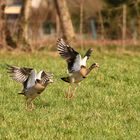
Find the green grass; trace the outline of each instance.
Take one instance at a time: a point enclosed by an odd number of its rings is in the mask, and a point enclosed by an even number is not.
[[[88,78],[83,81],[77,90],[75,99],[67,100],[64,96],[65,91],[67,90],[68,84],[60,80],[60,77],[66,75],[66,64],[64,60],[59,57],[50,55],[44,52],[40,52],[31,55],[23,53],[14,53],[0,54],[0,140],[72,140],[140,140],[140,55],[134,55],[114,53],[100,53],[94,52],[88,63],[89,66],[92,62],[98,62],[100,65],[100,69],[93,71]],[[32,111],[25,110],[25,102],[24,97],[17,94],[21,89],[21,85],[10,78],[6,72],[4,63],[7,63],[12,65],[33,67],[39,70],[43,69],[54,73],[55,78],[55,82],[46,89],[35,101],[36,109]]]

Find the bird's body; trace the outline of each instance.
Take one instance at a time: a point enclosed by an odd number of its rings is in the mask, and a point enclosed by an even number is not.
[[[87,51],[83,58],[82,59],[81,55],[77,52],[71,47],[67,44],[65,43],[63,39],[59,39],[57,43],[57,48],[59,53],[62,57],[63,58],[67,61],[68,67],[68,69],[69,75],[66,77],[61,78],[62,80],[71,84],[74,83],[78,83],[82,81],[83,79],[87,77],[87,76],[93,68],[98,67],[100,66],[96,63],[94,63],[88,68],[86,67],[86,63],[90,56],[93,50],[92,48]]]
[[[66,77],[60,78],[64,81],[70,83],[78,83],[82,81],[84,79],[82,75],[78,70],[77,72],[73,72],[71,75],[70,73],[68,77]]]
[[[34,104],[31,101],[35,99],[38,96],[44,91],[48,84],[53,82],[52,77],[53,79],[52,74],[48,73],[43,72],[45,71],[39,71],[41,72],[37,73],[36,72],[34,69],[30,68],[24,68],[24,67],[22,68],[13,66],[9,66],[8,64],[8,71],[10,74],[12,78],[13,79],[23,84],[23,90],[18,94],[21,94],[25,96],[27,101],[27,107],[32,103],[32,107],[33,105]]]
[[[39,83],[38,83],[33,86],[27,89],[23,89],[21,93],[18,94],[22,94],[28,98],[33,98],[33,99],[40,95],[45,89],[46,87],[42,85]]]

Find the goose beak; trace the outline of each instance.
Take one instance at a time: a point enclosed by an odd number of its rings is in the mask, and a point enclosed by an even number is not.
[[[100,67],[98,63],[95,64],[98,69]]]
[[[49,79],[49,83],[53,83],[55,81],[53,80],[54,74],[49,72],[47,74]]]
[[[49,79],[49,83],[54,83],[53,79]]]

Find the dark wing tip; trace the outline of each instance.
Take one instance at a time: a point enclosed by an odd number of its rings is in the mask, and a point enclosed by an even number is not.
[[[93,53],[93,48],[92,48],[88,49],[88,50],[85,55],[86,56],[88,57],[89,60],[89,56],[90,58],[92,51]]]
[[[60,44],[58,43],[64,42],[63,38],[58,38],[57,42],[57,46]]]
[[[94,49],[92,48],[88,49],[92,52]]]
[[[90,53],[94,52],[93,51],[93,48],[89,48],[87,52]]]
[[[63,38],[58,38],[57,43],[60,43],[58,42],[63,41]]]
[[[62,39],[64,38],[60,38],[59,40],[58,38],[57,45],[57,49],[59,53],[63,58],[67,60],[71,59],[75,59],[76,57],[78,53],[79,55],[79,53],[75,51],[72,47],[68,45],[69,44]]]
[[[62,38],[58,38],[57,42],[64,41],[64,39]]]
[[[8,73],[13,73],[14,69],[18,68],[17,67],[7,64],[6,63],[6,68]]]
[[[57,41],[57,47],[58,49],[62,47],[62,48],[65,47],[69,47],[69,45],[67,45],[67,44],[64,40],[63,38],[59,38]]]
[[[70,47],[68,42],[66,41],[62,38],[58,38],[57,43],[57,48],[66,47],[70,48],[68,47]]]
[[[42,71],[41,76],[41,80],[43,84],[50,82],[48,81],[53,81],[53,74],[49,73],[46,73],[45,71]]]
[[[48,79],[51,78],[53,78],[54,75],[51,73],[47,72],[47,73],[44,71],[42,71],[41,76],[41,78],[46,77],[48,77]]]
[[[7,69],[12,68],[14,67],[8,64],[5,64],[6,68]]]

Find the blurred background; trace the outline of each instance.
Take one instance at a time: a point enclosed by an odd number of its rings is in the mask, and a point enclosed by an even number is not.
[[[76,46],[83,48],[88,45],[92,46],[97,45],[105,46],[108,45],[118,45],[123,48],[127,46],[139,46],[140,26],[140,0],[4,0],[0,0],[0,49],[4,49],[13,50],[15,49],[28,50],[32,51],[47,48],[45,47],[52,48],[56,45],[56,40],[61,37],[65,38],[69,42],[75,43]]]
[[[0,140],[62,140],[140,140],[140,0],[0,0],[0,129]],[[78,86],[75,98],[66,100],[65,95],[68,88],[67,82],[66,84],[59,78],[67,76],[67,66],[66,61],[62,59],[57,51],[56,41],[62,37],[77,51],[84,55],[90,46],[94,49],[93,53],[87,63],[87,69],[91,64],[96,63],[100,64],[100,69],[94,69],[90,75]],[[37,71],[43,70],[54,74],[54,83],[47,88],[41,96],[35,100],[36,109],[33,111],[27,111],[25,108],[25,100],[17,94],[21,90],[21,85],[13,81],[7,72],[6,68],[8,64],[12,66],[35,68]]]

